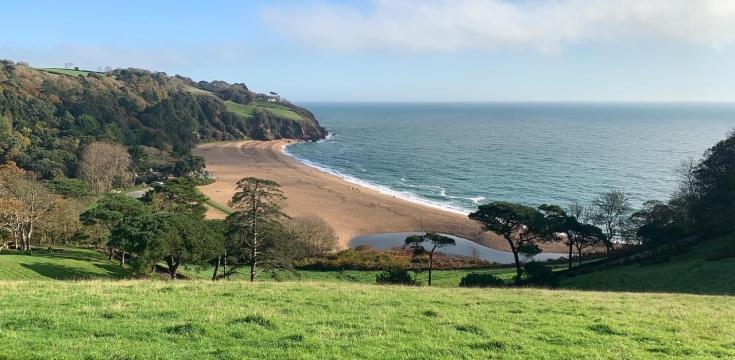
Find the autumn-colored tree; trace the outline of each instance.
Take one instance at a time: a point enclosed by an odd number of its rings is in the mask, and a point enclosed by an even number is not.
[[[79,177],[86,181],[97,195],[107,192],[113,188],[119,186],[123,186],[131,183],[132,179],[131,164],[132,166],[131,158],[125,147],[119,145],[102,142],[94,142],[87,146],[82,154],[79,164]]]
[[[38,181],[34,173],[20,169],[13,163],[8,163],[0,166],[0,194],[4,199],[13,201],[14,207],[12,208],[13,216],[11,216],[13,222],[11,226],[16,233],[20,241],[20,250],[30,250],[31,242],[31,238],[38,223],[42,217],[46,215],[53,206],[53,196],[49,191],[42,183]]]
[[[82,224],[79,219],[79,215],[84,210],[84,204],[80,201],[76,199],[66,199],[60,196],[54,196],[52,199],[53,205],[49,212],[40,221],[43,242],[53,245],[63,244],[68,246],[74,238],[82,229]]]
[[[18,238],[20,230],[19,225],[20,225],[19,218],[22,207],[23,207],[21,202],[15,199],[10,198],[0,197],[0,236],[4,233],[9,234],[10,237],[16,248],[19,248]],[[0,249],[4,248],[6,244],[0,244]]]

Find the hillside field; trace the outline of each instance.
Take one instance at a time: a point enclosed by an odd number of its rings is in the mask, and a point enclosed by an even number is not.
[[[614,267],[604,270],[562,280],[562,287],[592,290],[617,291],[626,291],[673,292],[682,293],[735,295],[735,256],[709,262],[708,258],[733,241],[731,235],[701,243],[681,254],[672,256],[668,261],[656,264],[641,265],[635,264]]]
[[[331,359],[354,358],[457,358],[551,359],[574,358],[614,359],[682,358],[735,358],[735,304],[730,297],[665,294],[646,294],[514,289],[451,289],[310,282],[265,283],[190,281],[169,282],[155,281],[1,281],[0,286],[0,359],[44,358],[128,359],[179,358],[214,359],[256,358],[274,359],[295,358]]]
[[[34,250],[33,256],[11,250],[0,251],[0,281],[7,280],[72,280],[95,279],[121,279],[129,276],[128,268],[121,269],[116,260],[109,261],[105,255],[95,250],[72,248],[62,248],[49,253],[41,249]],[[259,280],[271,282],[294,281],[313,281],[346,282],[369,284],[374,284],[376,276],[381,271],[352,271],[280,270],[262,270],[259,275]],[[433,274],[434,285],[441,287],[457,287],[461,278],[470,272],[492,273],[510,282],[515,274],[513,268],[501,268],[499,269],[452,270],[435,270]],[[184,267],[180,274],[190,279],[206,280],[211,279],[213,268],[209,267],[203,269],[196,267]],[[243,268],[230,278],[236,281],[249,279],[248,269]],[[420,272],[415,275],[419,281],[425,284],[428,277],[428,272]]]
[[[82,70],[69,69],[63,68],[43,68],[39,70],[45,71],[51,73],[67,75],[76,76],[87,76],[91,73],[95,73],[94,71]]]
[[[0,281],[7,280],[75,280],[99,278],[104,279],[116,279],[126,277],[128,272],[122,269],[113,261],[109,261],[105,255],[97,251],[83,249],[67,248],[49,253],[45,250],[37,250],[31,255],[11,250],[0,251]]]
[[[227,110],[248,119],[253,117],[256,108],[264,109],[266,111],[276,116],[287,119],[297,121],[302,121],[303,117],[287,107],[282,105],[269,103],[264,101],[256,101],[248,105],[240,104],[229,100],[224,102],[227,108]]]

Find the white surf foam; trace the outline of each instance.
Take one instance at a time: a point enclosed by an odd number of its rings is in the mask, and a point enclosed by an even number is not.
[[[432,201],[422,198],[416,194],[403,191],[394,190],[387,186],[375,184],[340,172],[318,163],[305,159],[299,157],[288,151],[288,146],[294,143],[284,144],[282,148],[283,154],[293,158],[307,166],[314,168],[320,171],[334,175],[350,183],[357,185],[388,195],[407,201],[421,205],[467,216],[470,212],[464,209],[445,204]],[[430,187],[439,188],[441,192],[445,193],[443,188],[436,186],[428,186]]]

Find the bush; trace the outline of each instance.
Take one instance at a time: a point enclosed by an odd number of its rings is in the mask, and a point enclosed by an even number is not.
[[[488,273],[469,273],[461,279],[459,286],[462,287],[501,287],[505,285],[504,281],[496,276]]]
[[[386,270],[392,268],[407,268],[426,269],[428,262],[417,262],[410,250],[403,249],[381,250],[373,249],[368,246],[362,245],[353,249],[349,249],[320,256],[304,258],[297,261],[295,265],[297,269],[326,271],[339,270]],[[455,256],[449,256],[436,252],[434,260],[434,269],[487,268],[495,264],[482,260]]]
[[[558,286],[559,282],[558,278],[551,268],[543,263],[534,261],[528,263],[524,265],[524,269],[528,277],[527,282],[533,284],[549,286],[553,287]]]
[[[408,268],[410,265],[410,257],[405,254],[395,252],[374,250],[369,248],[361,248],[359,249],[350,249],[326,256],[322,257],[307,258],[297,262],[296,267],[301,269],[327,271],[334,270],[385,270],[393,268]]]
[[[414,277],[410,274],[408,270],[401,268],[397,268],[393,267],[376,275],[376,283],[381,284],[389,284],[412,285],[418,285],[418,283]]]

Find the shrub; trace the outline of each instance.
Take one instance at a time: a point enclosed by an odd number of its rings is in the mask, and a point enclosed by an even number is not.
[[[300,269],[317,270],[385,270],[393,268],[406,268],[410,266],[410,257],[404,254],[395,252],[374,250],[369,248],[363,248],[359,249],[350,249],[326,256],[322,257],[307,258],[296,263],[296,267]]]
[[[500,287],[504,286],[504,281],[496,276],[488,273],[469,273],[461,279],[459,286],[462,287]]]
[[[427,267],[428,262],[421,262],[414,258],[410,250],[403,249],[379,250],[362,245],[357,247],[322,256],[310,257],[298,260],[295,265],[297,269],[326,271],[337,270],[386,270],[394,267],[401,268],[413,268],[422,269]],[[495,265],[486,261],[464,257],[452,256],[436,253],[434,260],[434,269],[486,268]]]
[[[418,285],[418,283],[414,277],[410,274],[408,270],[401,268],[394,267],[380,273],[376,275],[376,283],[381,284],[389,284],[412,285]]]
[[[534,261],[528,263],[524,265],[524,269],[528,277],[528,282],[533,284],[551,286],[553,287],[558,286],[559,282],[558,278],[551,268],[543,263]]]

